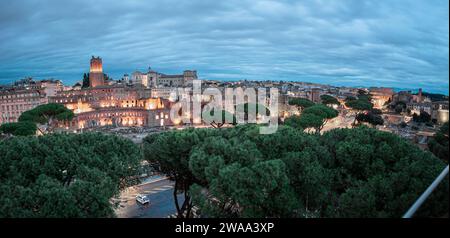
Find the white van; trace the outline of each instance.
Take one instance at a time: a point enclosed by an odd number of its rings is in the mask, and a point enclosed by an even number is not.
[[[148,204],[150,203],[150,199],[145,195],[142,195],[140,194],[136,196],[136,201],[141,204],[143,205]]]

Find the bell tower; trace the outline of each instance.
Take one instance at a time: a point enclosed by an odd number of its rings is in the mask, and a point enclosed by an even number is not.
[[[89,81],[90,87],[95,87],[104,85],[104,77],[102,67],[102,59],[99,57],[95,57],[93,55],[90,61],[90,66]]]

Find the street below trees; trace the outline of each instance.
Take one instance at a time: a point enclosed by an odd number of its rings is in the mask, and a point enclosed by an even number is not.
[[[171,215],[176,213],[176,210],[173,199],[173,190],[174,182],[164,178],[128,188],[122,192],[120,197],[121,203],[118,209],[116,209],[116,215],[120,218],[166,218]],[[150,204],[146,205],[142,205],[136,202],[136,196],[137,194],[147,195],[150,200]],[[184,198],[183,194],[179,194],[178,198],[182,203]]]

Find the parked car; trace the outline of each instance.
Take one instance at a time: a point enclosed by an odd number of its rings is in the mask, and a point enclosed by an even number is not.
[[[144,205],[148,204],[150,203],[150,199],[145,195],[142,195],[140,194],[136,196],[136,201],[141,204]]]

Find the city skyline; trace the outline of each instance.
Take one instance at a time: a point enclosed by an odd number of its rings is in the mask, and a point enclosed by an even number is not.
[[[83,73],[87,73],[89,69],[85,62],[93,55],[101,55],[104,60],[104,72],[116,79],[137,70],[144,71],[150,66],[158,71],[172,73],[187,69],[196,69],[201,79],[222,80],[268,80],[301,81],[339,86],[379,86],[416,89],[422,87],[425,91],[448,94],[448,1],[398,1],[394,2],[358,1],[308,1],[300,3],[293,1],[259,1],[255,3],[248,1],[228,1],[224,3],[213,3],[209,1],[192,1],[174,4],[171,0],[157,5],[134,1],[107,3],[99,1],[94,5],[84,1],[71,2],[55,1],[40,2],[26,1],[15,1],[11,3],[0,2],[0,42],[0,73],[0,84],[6,84],[27,76],[37,78],[56,78],[69,85],[81,80]]]
[[[449,27],[449,1],[404,0],[388,1],[364,0],[231,0],[217,2],[209,0],[116,1],[96,0],[3,0],[0,6],[0,218],[130,218],[133,224],[139,218],[160,218],[166,222],[153,220],[135,228],[164,234],[273,233],[287,229],[284,223],[290,218],[298,234],[303,220],[362,218],[410,219],[449,218]]]

